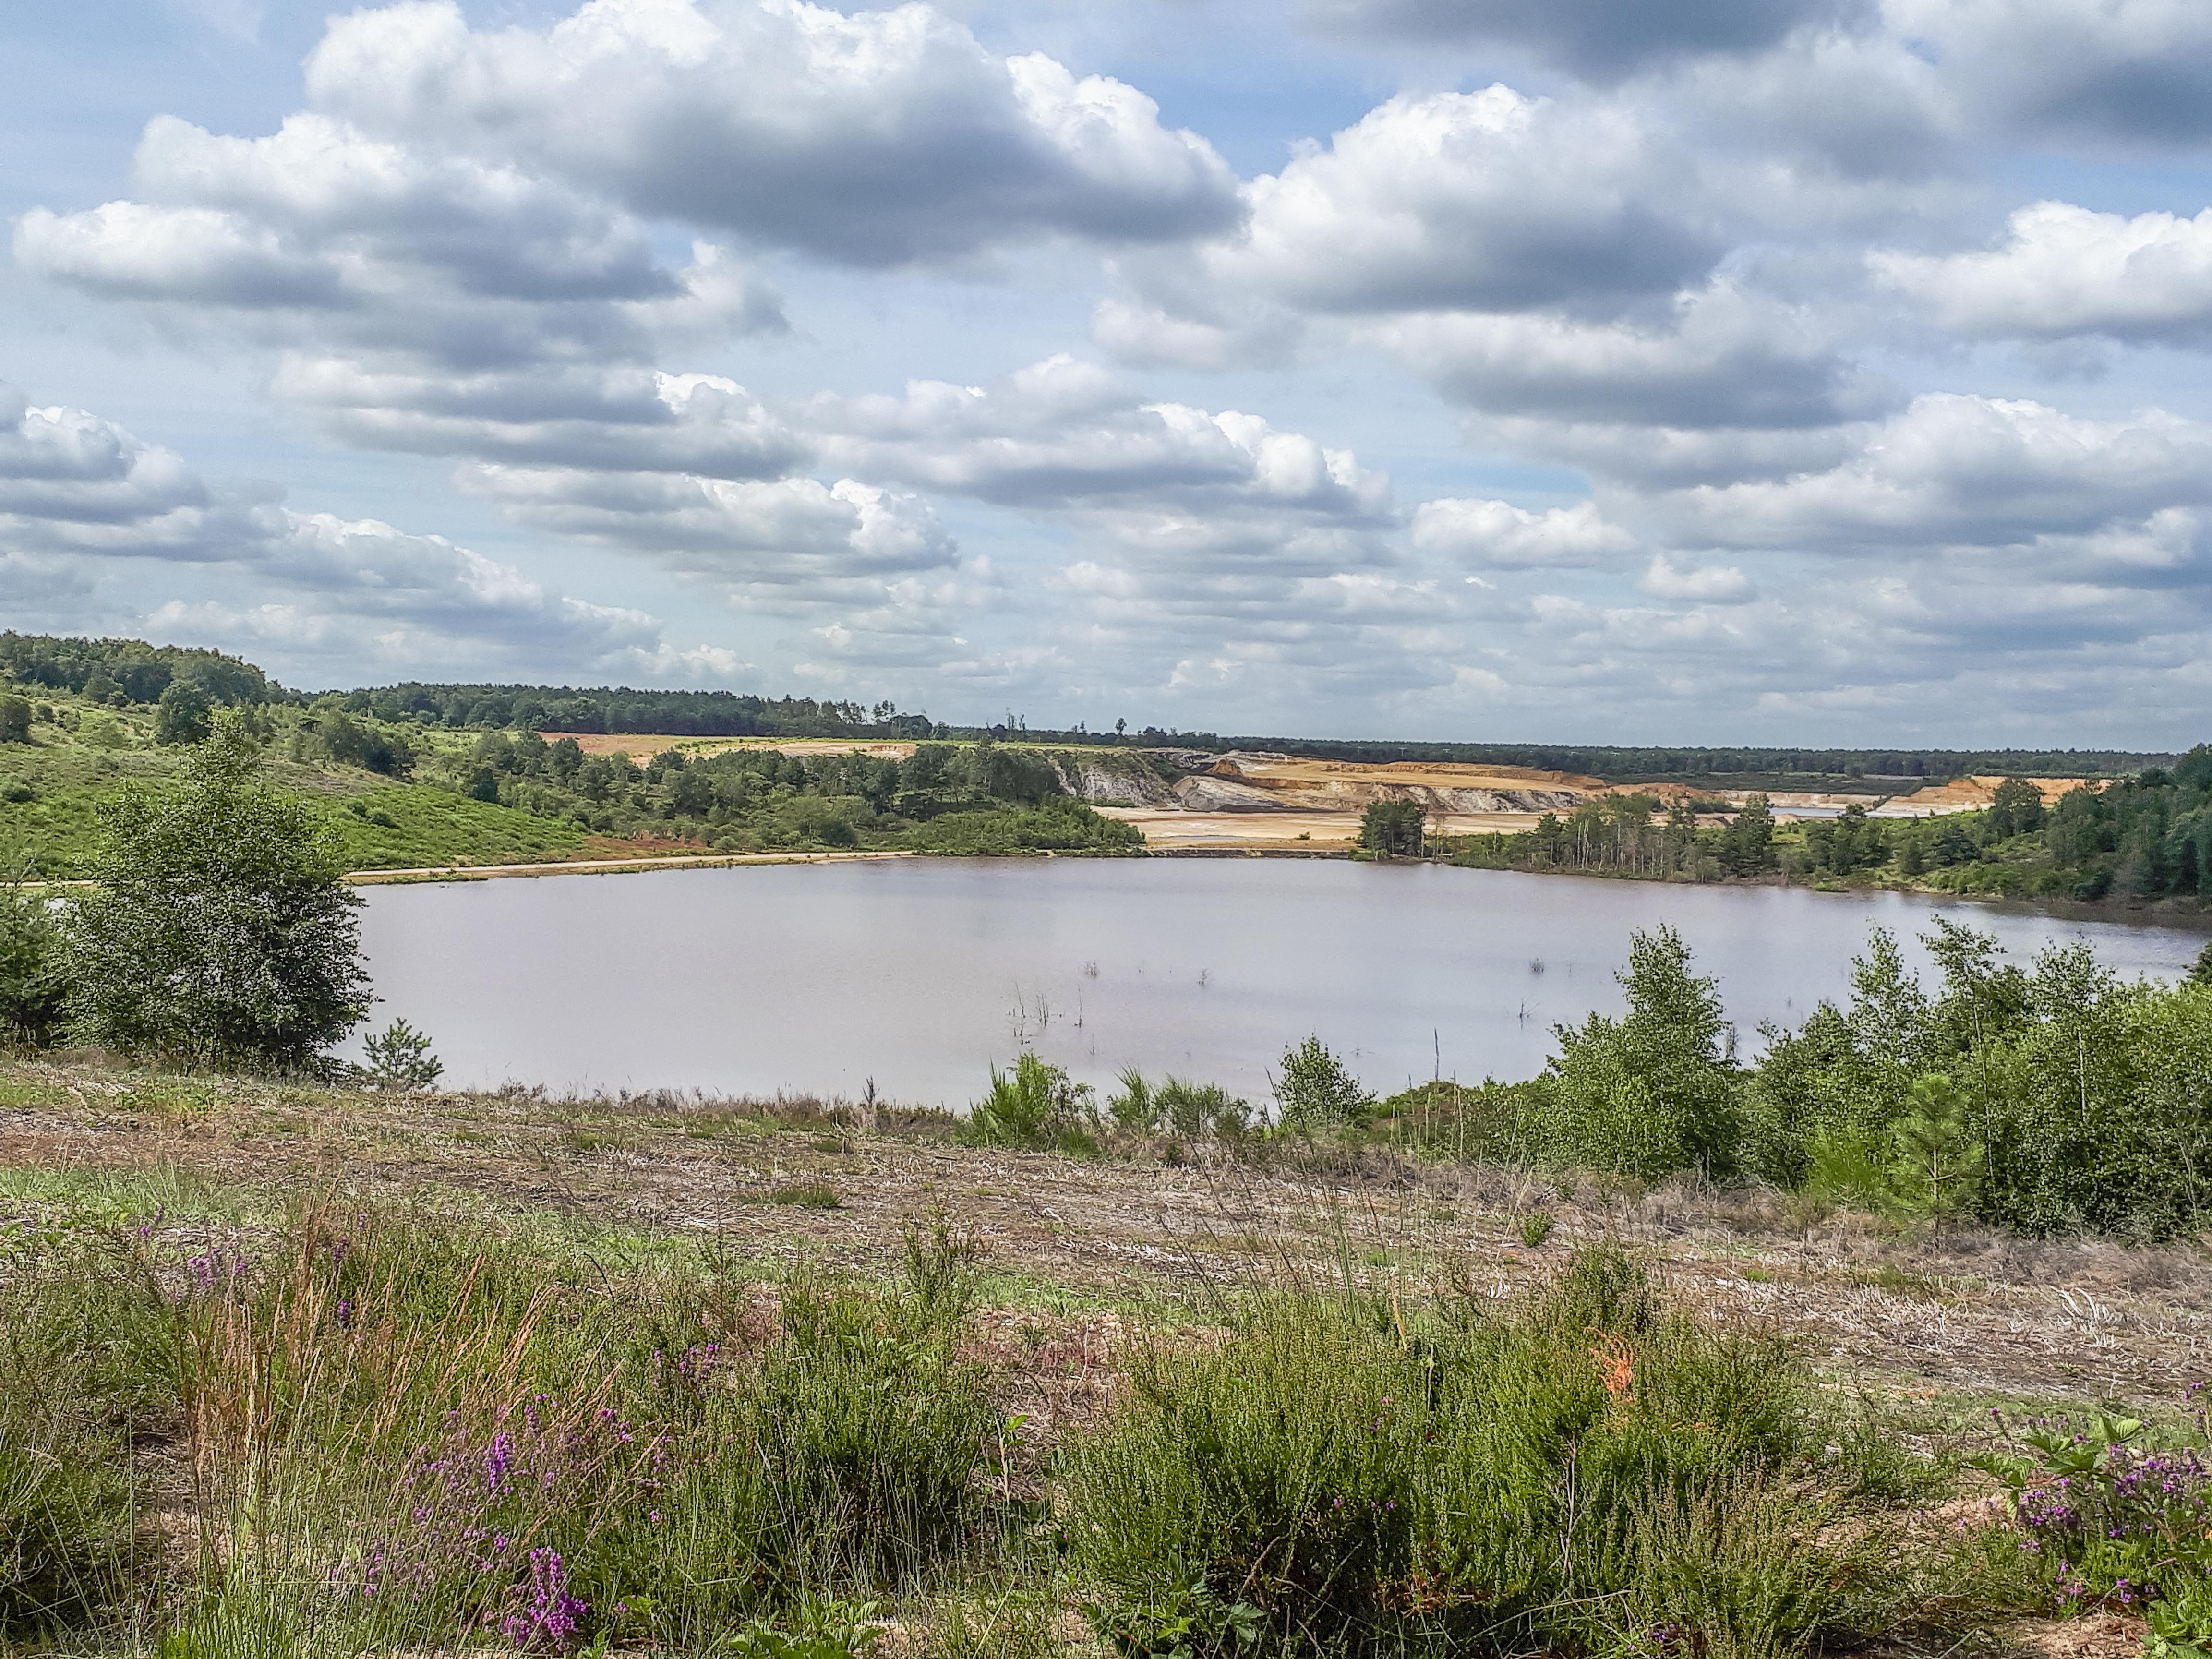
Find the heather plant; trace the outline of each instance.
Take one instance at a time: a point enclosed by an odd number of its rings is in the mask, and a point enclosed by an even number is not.
[[[118,1616],[132,1600],[137,1497],[126,1456],[135,1431],[160,1425],[166,1323],[161,1304],[104,1252],[71,1248],[7,1264],[0,1282],[0,1648],[16,1638],[47,1637],[91,1620]]]
[[[1092,1621],[1123,1652],[1228,1655],[1251,1644],[1285,1651],[1400,1652],[1410,1648],[1777,1654],[1876,1621],[1878,1538],[1831,1528],[1849,1474],[1822,1462],[1828,1430],[1792,1357],[1771,1340],[1703,1328],[1664,1306],[1639,1271],[1615,1249],[1583,1251],[1551,1292],[1506,1316],[1450,1298],[1424,1315],[1358,1293],[1303,1292],[1261,1299],[1218,1347],[1150,1351],[1135,1362],[1127,1410],[1066,1454],[1066,1532],[1076,1571],[1094,1587]]]
[[[1993,1409],[1992,1418],[2008,1443],[1972,1461],[2003,1483],[2012,1516],[2056,1603],[2065,1610],[2173,1601],[2161,1620],[2168,1644],[2196,1641],[2212,1567],[2212,1474],[2198,1446],[2155,1446],[2141,1419],[2106,1413],[2027,1419],[2015,1427]]]
[[[206,1249],[146,1262],[176,1305],[198,1506],[215,1539],[176,1630],[184,1650],[278,1655],[483,1643],[520,1652],[568,1652],[625,1632],[696,1646],[821,1590],[898,1584],[940,1568],[991,1536],[986,1454],[1000,1421],[981,1370],[963,1356],[957,1336],[965,1302],[800,1276],[771,1297],[698,1261],[631,1265],[461,1227],[315,1214],[299,1218],[270,1251]]]

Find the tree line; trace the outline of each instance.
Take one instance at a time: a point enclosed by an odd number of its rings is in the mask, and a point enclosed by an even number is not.
[[[2028,965],[2007,960],[1991,937],[1938,916],[1924,941],[1942,975],[1932,990],[1907,970],[1895,938],[1878,929],[1854,967],[1849,1001],[1822,1004],[1796,1029],[1765,1027],[1766,1053],[1753,1065],[1740,1063],[1716,981],[1694,974],[1688,949],[1668,927],[1635,936],[1621,981],[1629,1011],[1555,1029],[1559,1048],[1538,1079],[1470,1091],[1465,1100],[1484,1153],[1647,1178],[1689,1170],[1721,1181],[1745,1179],[1936,1220],[1968,1217],[2032,1235],[2085,1231],[2159,1238],[2198,1229],[2212,1211],[2212,963],[2176,986],[2118,980],[2082,945],[2050,946]]]
[[[1032,750],[985,740],[971,744],[921,744],[904,760],[849,751],[788,755],[763,746],[695,756],[671,748],[640,763],[622,753],[587,755],[573,736],[553,740],[528,731],[486,733],[453,769],[465,794],[612,835],[672,834],[734,852],[793,848],[904,848],[933,852],[1136,851],[1143,845],[1141,834],[1070,797],[1050,759]]]
[[[1475,835],[1449,844],[1451,861],[1470,867],[1567,870],[1705,880],[1778,875],[1792,881],[1889,883],[1967,894],[2029,897],[2154,899],[2212,896],[2212,745],[2198,745],[2170,768],[2152,766],[2131,776],[2075,787],[2051,803],[2026,778],[2000,782],[1987,809],[1921,818],[1880,819],[1856,803],[1832,818],[1778,826],[1764,796],[1753,795],[1741,809],[1719,799],[1662,799],[1635,792],[1589,799],[1565,816],[1547,812],[1528,832]],[[1725,827],[1698,824],[1699,816],[1729,815]]]

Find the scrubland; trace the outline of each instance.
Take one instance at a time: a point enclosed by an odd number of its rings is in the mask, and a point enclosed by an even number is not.
[[[70,1054],[0,1068],[0,1639],[13,1650],[179,1656],[599,1651],[793,1655],[1375,1653],[1776,1654],[1863,1646],[1900,1651],[2187,1650],[2198,1638],[2207,1510],[2196,1392],[2212,1328],[2212,1271],[2192,1241],[2142,1248],[1880,1221],[1764,1189],[1583,1178],[1435,1158],[1376,1138],[1108,1136],[1085,1158],[971,1146],[948,1115],[874,1103],[395,1093],[138,1070]]]

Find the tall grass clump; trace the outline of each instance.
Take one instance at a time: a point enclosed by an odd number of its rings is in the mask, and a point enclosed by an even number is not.
[[[988,1539],[987,1454],[997,1421],[981,1370],[961,1358],[957,1321],[915,1294],[802,1278],[776,1291],[679,1262],[620,1267],[456,1228],[307,1218],[270,1255],[224,1258],[189,1285],[185,1394],[210,1547],[175,1637],[188,1653],[273,1656],[488,1643],[513,1650],[566,1651],[606,1636],[702,1644],[811,1597],[908,1584]]]
[[[1637,1267],[1611,1247],[1583,1251],[1548,1294],[1505,1314],[1453,1300],[1417,1315],[1360,1294],[1303,1291],[1258,1301],[1218,1347],[1147,1352],[1134,1365],[1124,1407],[1103,1432],[1066,1453],[1067,1537],[1077,1571],[1094,1587],[1093,1620],[1123,1654],[1150,1653],[1183,1641],[1197,1654],[1243,1651],[1376,1653],[1416,1649],[1514,1651],[1555,1646],[1605,1654],[1787,1655],[1870,1617],[1872,1543],[1826,1542],[1836,1507],[1811,1477],[1827,1438],[1801,1370],[1776,1341],[1708,1328],[1662,1306]]]
[[[162,1382],[171,1374],[170,1323],[162,1301],[117,1252],[76,1242],[0,1265],[0,1648],[13,1639],[53,1636],[64,1629],[125,1620],[134,1598],[137,1497],[129,1459],[132,1442],[174,1426]]]
[[[1096,1105],[1090,1087],[1071,1080],[1065,1070],[1024,1050],[1010,1070],[991,1069],[989,1091],[971,1107],[962,1136],[970,1145],[1084,1152],[1095,1151]]]

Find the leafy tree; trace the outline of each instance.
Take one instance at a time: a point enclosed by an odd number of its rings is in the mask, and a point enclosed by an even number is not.
[[[40,1048],[50,1044],[60,1031],[65,988],[60,957],[60,935],[52,905],[43,894],[27,889],[27,870],[19,863],[0,887],[0,1042]]]
[[[1924,875],[1928,866],[1927,848],[1923,836],[1916,829],[1907,831],[1903,837],[1898,857],[1899,874],[1909,879]]]
[[[328,757],[340,764],[357,767],[387,776],[405,777],[412,769],[415,759],[411,747],[403,739],[354,721],[343,709],[325,708],[315,725],[315,741]]]
[[[1419,802],[1410,800],[1379,800],[1370,803],[1363,811],[1360,847],[1388,855],[1420,857],[1425,849],[1425,812]]]
[[[0,743],[30,743],[33,713],[31,704],[21,697],[9,696],[0,699]]]
[[[1375,1100],[1317,1036],[1310,1036],[1303,1043],[1286,1049],[1279,1063],[1279,1075],[1273,1085],[1283,1127],[1307,1131],[1352,1125],[1364,1121],[1372,1110]]]
[[[2212,942],[2208,942],[2199,953],[2185,978],[2186,982],[2197,985],[2212,987]]]
[[[162,745],[195,744],[206,741],[210,734],[213,703],[207,693],[196,684],[178,681],[168,685],[160,695],[155,741]]]
[[[1936,831],[1930,852],[1933,862],[1940,867],[1948,867],[1973,861],[1978,851],[1965,824],[1957,817],[1947,817]]]
[[[1996,787],[1985,822],[1992,839],[2002,840],[2042,828],[2046,812],[2041,793],[2033,783],[2021,778],[2007,778]]]
[[[1689,1167],[1721,1176],[1735,1170],[1740,1141],[1741,1084],[1717,983],[1692,971],[1690,951],[1673,927],[1632,935],[1629,966],[1616,976],[1628,994],[1629,1012],[1620,1020],[1592,1013],[1581,1028],[1554,1027],[1561,1051],[1548,1063],[1537,1121],[1530,1126],[1528,1149],[1544,1162],[1613,1170],[1648,1178]]]
[[[240,715],[226,712],[167,791],[125,790],[101,806],[94,890],[64,927],[70,1027],[82,1041],[120,1050],[255,1068],[305,1068],[364,1016],[370,999],[359,955],[359,897],[343,885],[338,846],[319,815],[306,803],[259,781],[257,747]]]

